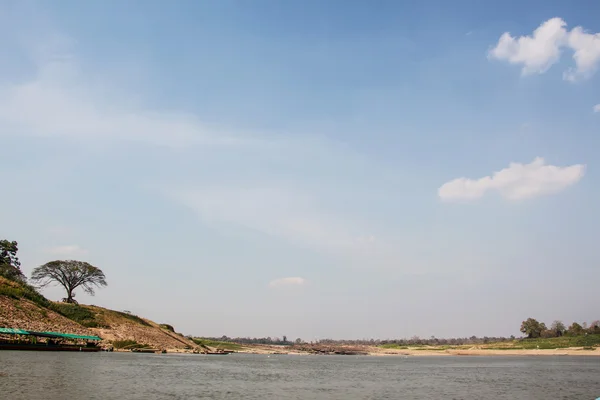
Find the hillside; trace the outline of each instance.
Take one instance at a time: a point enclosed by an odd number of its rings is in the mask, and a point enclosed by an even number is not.
[[[169,325],[161,325],[149,320],[130,314],[93,306],[68,304],[49,301],[30,287],[0,277],[0,327],[15,328],[38,331],[49,331],[93,335],[97,335],[103,339],[102,345],[107,347],[111,346],[118,347],[119,342],[125,342],[133,344],[147,345],[154,348],[175,351],[198,349],[199,345],[179,334]]]

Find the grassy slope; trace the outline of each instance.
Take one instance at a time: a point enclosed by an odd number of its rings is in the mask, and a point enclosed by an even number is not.
[[[0,326],[5,327],[47,331],[58,331],[70,333],[95,334],[110,342],[121,341],[129,341],[158,348],[175,349],[196,348],[197,344],[175,332],[170,325],[161,325],[134,315],[94,306],[79,305],[51,302],[30,287],[0,277]]]

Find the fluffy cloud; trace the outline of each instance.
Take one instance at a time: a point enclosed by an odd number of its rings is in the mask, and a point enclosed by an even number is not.
[[[280,287],[293,286],[301,286],[305,284],[306,282],[307,281],[303,278],[299,277],[288,277],[284,278],[281,278],[273,280],[269,283],[269,287],[276,288]]]
[[[535,73],[541,73],[545,72],[555,63],[560,59],[561,51],[561,47],[566,41],[567,32],[565,28],[566,24],[561,18],[554,18],[545,22],[534,31],[532,36],[522,36],[518,38],[512,37],[509,32],[505,32],[500,38],[495,48],[490,51],[489,56],[496,59],[505,60],[512,64],[523,64],[522,73],[525,75]]]
[[[72,257],[79,256],[87,254],[87,250],[84,249],[77,245],[61,245],[63,246],[58,246],[47,249],[47,252],[54,255],[64,257]]]
[[[600,111],[600,104],[598,104],[593,107],[593,111],[596,113],[599,113]]]
[[[545,164],[543,158],[537,157],[530,164],[511,163],[508,168],[495,172],[490,176],[486,176],[478,179],[460,178],[447,182],[438,189],[438,194],[441,199],[446,201],[469,200],[481,198],[486,192],[495,190],[503,197],[510,200],[518,200],[556,193],[577,182],[582,178],[585,172],[585,166],[580,164],[562,167]]]
[[[588,33],[581,27],[576,27],[567,32],[565,21],[560,18],[552,18],[540,25],[531,36],[514,37],[508,32],[502,34],[497,44],[487,55],[491,58],[507,61],[512,64],[522,65],[522,74],[527,75],[536,73],[540,74],[546,72],[551,66],[559,61],[564,48],[568,48],[573,51],[573,58],[575,62],[575,68],[571,68],[563,74],[564,79],[571,81],[588,78],[596,71],[600,60],[600,34]]]
[[[587,33],[580,27],[575,27],[570,33],[568,39],[568,45],[574,52],[573,57],[577,68],[565,72],[564,76],[566,80],[574,81],[580,78],[587,78],[596,72],[600,59],[600,33],[593,34]]]

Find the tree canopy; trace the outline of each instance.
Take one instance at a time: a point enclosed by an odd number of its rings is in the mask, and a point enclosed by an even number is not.
[[[536,320],[532,318],[529,318],[525,321],[523,321],[521,326],[520,331],[528,336],[528,338],[539,338],[543,331],[547,330],[545,323],[541,323]]]
[[[16,241],[0,240],[0,275],[8,279],[18,281],[24,282],[26,279],[20,268],[20,262],[17,256],[18,248],[18,244]]]
[[[561,336],[566,332],[566,328],[565,326],[561,321],[555,320],[552,324],[550,329],[554,334],[557,338]]]
[[[579,323],[575,322],[574,321],[568,329],[569,336],[570,335],[575,336],[582,335],[585,331],[585,329]]]
[[[94,295],[96,287],[100,287],[107,286],[106,278],[102,270],[86,262],[73,260],[67,260],[63,261],[57,260],[45,264],[34,269],[32,273],[32,280],[41,286],[45,286],[52,283],[57,283],[64,287],[67,293],[67,297],[62,300],[68,303],[75,303],[74,294],[75,289],[82,287],[87,294]]]

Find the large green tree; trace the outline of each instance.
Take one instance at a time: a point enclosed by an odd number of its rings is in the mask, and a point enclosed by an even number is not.
[[[528,338],[540,338],[542,331],[547,329],[544,323],[541,323],[536,320],[532,318],[529,318],[525,321],[523,321],[520,330],[522,333],[526,334]]]
[[[8,279],[24,282],[26,279],[20,268],[20,262],[17,256],[18,248],[18,244],[16,241],[0,240],[0,275]]]
[[[43,287],[52,283],[58,283],[67,291],[67,297],[62,300],[68,303],[77,303],[74,299],[75,295],[74,291],[81,286],[87,294],[94,295],[96,287],[100,287],[107,286],[106,278],[102,270],[86,262],[73,260],[67,260],[63,261],[57,260],[45,264],[34,269],[32,273],[32,280]]]

